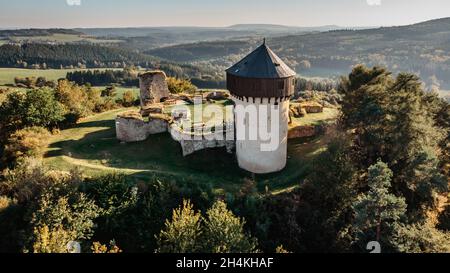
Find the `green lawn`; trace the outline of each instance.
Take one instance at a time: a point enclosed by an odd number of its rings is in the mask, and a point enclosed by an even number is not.
[[[65,78],[68,71],[69,72],[73,70],[58,70],[54,69],[44,70],[24,69],[10,68],[0,68],[0,85],[14,84],[14,78],[17,77],[25,78],[26,77],[37,77],[42,76],[49,80],[57,80],[60,78]]]
[[[7,85],[14,84],[14,78],[17,77],[23,78],[28,77],[38,77],[42,76],[49,80],[55,81],[61,78],[65,78],[68,72],[78,71],[84,69],[57,69],[39,70],[29,69],[7,68],[0,68],[0,87]],[[139,87],[116,87],[116,98],[121,99],[126,91],[132,91],[135,95],[137,99],[139,96]],[[94,87],[101,90],[106,88],[106,86],[102,86],[98,87]],[[104,69],[91,69],[94,70],[106,70]]]
[[[144,142],[136,143],[120,144],[115,137],[114,119],[116,115],[129,109],[120,109],[96,115],[82,121],[75,128],[64,130],[58,135],[53,136],[44,160],[47,165],[60,170],[70,170],[77,166],[88,175],[96,175],[111,172],[124,172],[132,181],[147,181],[151,177],[155,175],[166,177],[178,181],[183,179],[197,181],[201,183],[211,183],[215,189],[221,192],[226,191],[235,191],[240,188],[245,179],[252,178],[250,174],[240,169],[236,163],[235,155],[226,153],[225,148],[205,150],[187,157],[182,157],[180,144],[172,140],[169,133],[154,135]],[[263,192],[267,186],[271,192],[277,192],[296,187],[309,172],[308,162],[322,150],[328,138],[322,137],[313,139],[300,139],[289,142],[289,156],[286,169],[279,173],[267,175],[257,175],[258,188]]]
[[[128,87],[116,86],[115,88],[116,92],[116,96],[114,96],[118,99],[121,99],[126,91],[132,91],[136,98],[139,98],[140,92],[138,87]],[[107,88],[107,86],[95,86],[94,88],[101,90],[103,90]]]
[[[42,76],[46,78],[47,80],[51,80],[55,81],[61,78],[65,78],[67,73],[75,71],[86,70],[84,69],[51,69],[43,70],[31,69],[9,68],[0,68],[0,85],[14,84],[14,78],[17,77],[25,78],[26,77],[37,77]],[[106,70],[104,69],[89,69],[92,70]],[[112,68],[107,68],[110,69]]]
[[[293,118],[293,124],[289,126],[292,127],[310,125],[318,125],[324,123],[330,122],[336,120],[337,114],[338,116],[339,111],[338,109],[330,108],[324,108],[324,109],[323,113],[315,114],[308,114],[304,117],[300,118]]]

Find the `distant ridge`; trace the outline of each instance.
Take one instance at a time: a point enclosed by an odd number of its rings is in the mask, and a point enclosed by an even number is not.
[[[309,77],[337,77],[348,73],[352,66],[362,63],[371,66],[385,66],[395,73],[402,72],[412,72],[420,75],[422,80],[429,84],[438,84],[442,90],[450,90],[450,60],[448,56],[450,49],[450,18],[442,18],[403,26],[381,27],[366,29],[354,29],[349,27],[337,30],[335,26],[327,26],[332,30],[324,31],[292,31],[276,36],[270,36],[265,33],[256,36],[231,40],[225,40],[184,44],[158,48],[146,51],[147,54],[175,62],[192,63],[198,62],[213,64],[219,72],[232,64],[235,59],[241,58],[250,52],[261,40],[262,35],[266,36],[268,44],[279,57],[286,60],[286,64],[293,68],[302,75]],[[230,26],[239,29],[265,27],[270,28],[283,29],[283,26],[275,25],[259,25],[252,24]]]
[[[234,25],[228,26],[228,28],[240,29],[253,28],[260,28],[287,29],[285,28],[294,29],[325,29],[344,28],[337,25],[332,25],[316,26],[310,27],[294,26],[275,24],[236,24]]]

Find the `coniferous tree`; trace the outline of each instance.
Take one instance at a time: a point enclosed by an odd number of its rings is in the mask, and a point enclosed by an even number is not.
[[[341,86],[341,92],[344,96],[340,122],[343,128],[354,134],[354,149],[353,154],[354,162],[363,170],[374,164],[379,159],[388,164],[393,172],[393,192],[404,197],[408,205],[408,214],[417,221],[426,217],[426,211],[436,205],[435,198],[437,194],[447,190],[447,184],[444,177],[440,172],[439,149],[445,136],[445,129],[438,125],[437,104],[423,89],[422,84],[417,76],[410,74],[400,74],[394,79],[386,69],[378,68],[369,69],[363,66],[356,66],[348,78],[343,79]]]
[[[354,227],[357,231],[360,238],[365,243],[372,240],[388,242],[395,229],[399,227],[400,222],[406,211],[406,204],[404,199],[396,196],[390,192],[392,178],[393,174],[386,164],[382,162],[378,163],[370,167],[368,171],[368,180],[369,192],[361,195],[353,205],[356,214],[355,218]]]

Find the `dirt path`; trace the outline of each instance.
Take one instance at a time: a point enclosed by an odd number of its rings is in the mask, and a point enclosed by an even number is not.
[[[74,166],[79,166],[88,168],[96,170],[106,171],[113,172],[119,172],[129,174],[133,174],[143,172],[148,172],[164,174],[176,175],[177,173],[176,172],[164,171],[153,169],[140,169],[118,168],[110,167],[98,164],[94,164],[87,162],[84,160],[77,159],[70,157],[66,156],[62,156],[61,159],[70,164]]]

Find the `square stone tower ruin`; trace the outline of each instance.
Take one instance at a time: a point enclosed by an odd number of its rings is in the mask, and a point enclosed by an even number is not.
[[[171,95],[169,91],[168,86],[166,79],[166,74],[162,71],[153,71],[149,72],[143,73],[139,75],[140,83],[140,95],[141,109],[145,110],[151,107],[155,104],[160,103],[162,99],[167,98]]]

